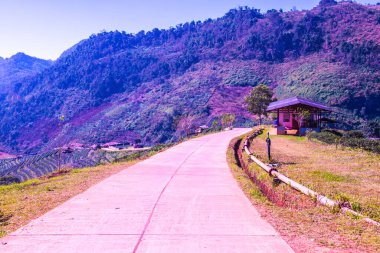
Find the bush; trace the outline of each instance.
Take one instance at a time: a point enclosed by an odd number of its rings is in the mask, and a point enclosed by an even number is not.
[[[380,140],[374,140],[362,138],[348,138],[344,137],[340,140],[340,144],[343,146],[345,146],[355,148],[359,148],[376,153],[380,153]]]
[[[348,131],[344,133],[343,137],[346,138],[355,138],[360,139],[365,138],[365,137],[364,133],[358,130],[351,130],[353,131]]]
[[[313,132],[306,135],[310,139],[316,139],[320,141],[324,142],[328,144],[339,144],[342,146],[354,148],[360,148],[372,152],[380,154],[380,140],[366,139],[361,131],[351,131],[345,132],[342,136],[342,134],[334,130],[325,130],[320,133]],[[335,135],[334,131],[337,133]]]
[[[0,185],[5,185],[15,183],[20,183],[20,180],[17,178],[13,176],[2,176],[4,177],[0,177]]]
[[[329,132],[324,131],[320,133],[314,132],[309,133],[307,136],[310,139],[315,139],[319,140],[328,144],[334,144],[338,142],[340,138],[341,137]]]
[[[333,129],[323,129],[322,132],[327,132],[333,134],[337,136],[342,137],[343,135],[340,131]]]

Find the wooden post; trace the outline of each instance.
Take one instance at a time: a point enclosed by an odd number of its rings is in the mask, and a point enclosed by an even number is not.
[[[281,125],[280,124],[279,121],[280,123],[279,116],[279,109],[277,109],[277,127]]]

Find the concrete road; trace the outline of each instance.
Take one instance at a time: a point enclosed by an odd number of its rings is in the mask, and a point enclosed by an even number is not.
[[[26,252],[30,253],[73,252],[107,253],[112,252],[148,252],[159,253],[178,252],[182,253],[217,252],[279,252],[284,253],[293,251],[270,225],[262,219],[238,186],[230,171],[226,162],[226,151],[229,141],[234,137],[249,131],[246,129],[237,129],[225,132],[190,140],[154,156],[110,177],[73,198],[1,240],[0,252],[15,253]]]

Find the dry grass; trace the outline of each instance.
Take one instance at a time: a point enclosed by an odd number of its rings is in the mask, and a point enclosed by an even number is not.
[[[306,199],[299,193],[282,184],[274,184],[272,179],[252,162],[249,169],[253,172],[279,195],[290,194],[299,203],[286,207],[281,207],[268,201],[267,197],[263,195],[258,186],[252,183],[241,169],[237,167],[231,147],[227,154],[233,173],[244,191],[264,218],[269,221],[296,252],[378,252],[380,248],[380,229],[368,224],[364,221],[329,209],[323,206],[312,204],[314,200]],[[349,150],[340,150],[339,153],[324,151],[331,149],[335,151],[335,147],[331,147],[316,143],[310,143],[306,139],[297,137],[278,137],[272,138],[273,155],[276,160],[285,163],[281,166],[280,171],[295,179],[320,191],[319,186],[324,185],[323,189],[328,189],[332,192],[338,192],[334,184],[338,184],[339,190],[343,189],[341,185],[347,183],[347,178],[351,178],[346,174],[326,169],[330,166],[320,157],[316,158],[315,153],[321,152],[319,156],[329,156],[334,161],[334,157],[345,160],[346,156],[341,155],[340,152],[350,154],[354,153],[360,157],[359,161],[354,160],[358,158],[353,155],[351,160],[347,159],[346,164],[353,164],[379,161],[372,154]],[[263,136],[254,141],[253,148],[265,161],[265,144]],[[363,198],[376,198],[376,196],[367,193]],[[356,185],[350,185],[350,191],[342,191],[348,195]],[[317,169],[313,168],[312,159],[315,164],[322,162]],[[283,167],[292,168],[285,172]],[[358,192],[349,196],[359,196]],[[248,162],[248,157],[244,155],[244,159]],[[299,173],[305,170],[311,173]],[[366,158],[364,162],[362,158],[363,154]],[[367,180],[366,176],[361,180]],[[287,174],[291,170],[292,174]]]
[[[361,150],[345,149],[338,149],[333,145],[328,145],[309,141],[304,137],[299,137],[291,136],[287,137],[281,136],[272,136],[272,154],[273,160],[281,164],[280,172],[320,193],[338,201],[350,202],[352,207],[356,210],[380,222],[380,155]],[[266,144],[262,138],[258,138],[253,141],[252,148],[256,154],[263,158],[265,157],[266,148]]]

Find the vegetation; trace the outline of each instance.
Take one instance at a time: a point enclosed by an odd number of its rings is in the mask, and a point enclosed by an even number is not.
[[[302,128],[305,122],[305,120],[310,118],[311,116],[311,112],[309,110],[303,109],[299,109],[297,113],[298,113],[296,119],[298,123],[300,129],[301,128]],[[301,135],[301,131],[300,130],[299,135]]]
[[[262,116],[267,116],[267,112],[266,110],[268,106],[272,101],[273,93],[268,86],[263,84],[259,84],[258,86],[254,87],[250,93],[246,98],[246,102],[248,106],[248,111],[255,115],[259,116],[259,120],[260,126],[262,123]]]
[[[224,114],[221,116],[221,120],[223,127],[232,127],[234,123],[236,120],[236,116],[233,114]]]
[[[52,65],[52,62],[50,61],[40,59],[26,55],[23,53],[18,53],[13,56],[9,58],[5,59],[0,57],[0,97],[5,93],[10,92],[14,88],[17,90],[18,85],[14,86],[14,83],[20,80],[37,74],[44,70]]]
[[[349,198],[351,202],[360,202],[363,209],[364,214],[380,222],[380,203],[376,196],[376,192],[380,189],[377,183],[378,179],[376,176],[380,170],[378,161],[380,161],[379,154],[358,150],[341,149],[336,147],[336,145],[329,145],[307,141],[306,137],[295,137],[302,139],[302,142],[280,136],[272,136],[272,154],[273,158],[280,166],[279,170],[283,173],[296,181],[301,182],[314,190],[331,198],[335,199],[339,198],[338,194],[345,194]],[[261,138],[257,138],[253,140],[254,152],[263,159],[265,159],[265,141]]]
[[[260,180],[260,184],[254,184],[240,168],[236,162],[232,147],[238,138],[231,143],[227,156],[233,173],[244,191],[258,210],[280,233],[285,240],[299,252],[315,252],[319,251],[336,252],[376,252],[380,250],[380,235],[379,230],[376,226],[370,225],[363,220],[338,212],[316,204],[313,200],[293,190],[286,185],[278,183],[254,163],[250,163],[249,169]],[[272,156],[280,166],[278,170],[293,179],[309,187],[338,201],[349,203],[353,209],[378,220],[380,207],[377,196],[378,188],[378,177],[374,176],[378,174],[380,167],[378,167],[379,156],[374,154],[357,150],[336,150],[336,146],[310,142],[304,137],[272,136]],[[265,134],[253,140],[252,149],[264,162],[266,158]],[[243,159],[248,162],[248,157],[243,153]],[[263,191],[263,187],[267,187],[269,190]]]
[[[357,148],[376,153],[380,154],[380,140],[374,140],[365,138],[364,134],[360,131],[349,131],[342,133],[334,131],[328,130],[324,130],[320,133],[312,132],[306,136],[311,140],[318,140],[328,144],[333,144],[337,147],[339,146],[344,147]]]
[[[324,1],[310,11],[296,11],[286,12],[273,10],[263,13],[256,9],[243,7],[229,11],[221,18],[199,22],[190,22],[165,30],[142,31],[136,34],[115,31],[100,33],[82,41],[68,50],[55,62],[31,75],[12,81],[7,92],[0,92],[0,146],[7,153],[34,153],[46,151],[74,140],[87,144],[101,143],[114,140],[131,142],[136,138],[147,144],[170,142],[180,139],[184,133],[176,124],[183,116],[194,115],[191,124],[195,126],[208,125],[225,113],[236,114],[236,125],[252,125],[248,112],[243,107],[244,99],[252,87],[260,83],[267,83],[279,99],[297,95],[328,104],[342,111],[335,117],[345,129],[361,128],[366,130],[366,135],[380,135],[378,103],[380,99],[380,70],[379,24],[380,9],[376,6],[366,6],[346,1],[335,4],[331,1]],[[60,115],[65,115],[65,122],[56,128]]]
[[[62,147],[42,154],[10,159],[0,160],[0,184],[8,184],[16,182],[21,182],[30,179],[41,177],[51,173],[55,173],[58,171],[73,168],[78,168],[90,167],[110,163],[124,159],[129,159],[129,157],[136,158],[149,152],[150,151],[135,151],[131,150],[119,151],[111,151],[84,149],[67,152],[62,152]]]

